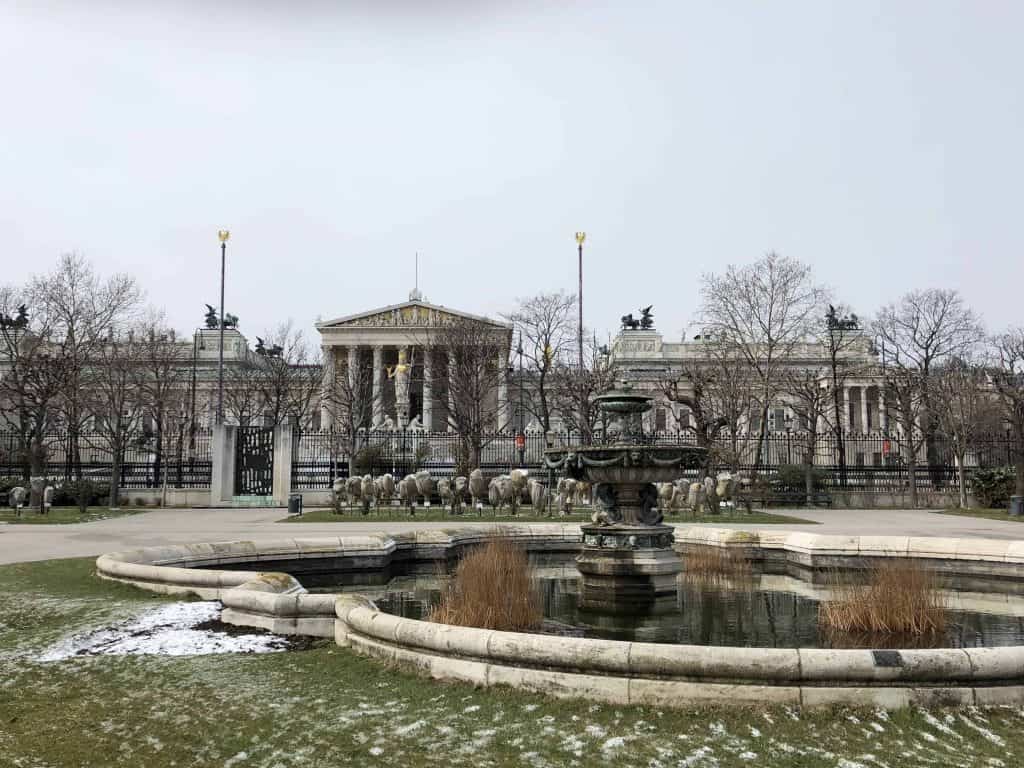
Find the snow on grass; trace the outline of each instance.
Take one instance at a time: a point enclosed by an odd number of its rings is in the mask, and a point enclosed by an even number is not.
[[[970,728],[974,730],[991,742],[1001,747],[1005,746],[1005,740],[1001,737],[984,727],[976,723],[971,719],[961,714],[960,719]]]
[[[194,629],[196,625],[219,618],[221,606],[217,601],[168,603],[110,626],[73,634],[49,646],[35,660],[42,662],[55,662],[78,656],[113,655],[143,655],[188,656],[227,653],[263,653],[283,650],[288,647],[288,641],[282,637],[267,634],[249,634],[229,635],[218,631]]]

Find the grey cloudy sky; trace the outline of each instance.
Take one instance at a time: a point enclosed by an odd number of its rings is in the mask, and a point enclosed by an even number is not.
[[[753,260],[770,249],[814,264],[819,277],[863,315],[912,287],[958,287],[994,329],[1021,320],[1024,262],[1020,187],[1024,174],[1023,3],[1017,2],[474,2],[21,2],[0,1],[0,254],[5,282],[47,269],[61,252],[79,250],[105,271],[131,270],[182,331],[198,321],[219,290],[218,227],[230,227],[227,304],[250,336],[290,316],[301,325],[403,300],[412,286],[413,252],[421,253],[421,287],[430,301],[490,315],[509,310],[518,296],[575,285],[574,230],[587,230],[585,320],[604,336],[624,313],[654,303],[658,328],[672,338],[693,318],[699,273]]]

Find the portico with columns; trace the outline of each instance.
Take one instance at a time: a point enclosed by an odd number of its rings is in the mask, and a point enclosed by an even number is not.
[[[321,429],[336,427],[337,409],[331,405],[339,399],[331,390],[342,370],[346,371],[348,397],[353,399],[358,391],[365,399],[367,416],[359,426],[380,429],[422,429],[430,433],[452,429],[449,417],[453,407],[450,388],[447,383],[448,357],[445,351],[431,343],[432,331],[445,323],[460,319],[482,322],[493,326],[500,351],[495,361],[500,378],[495,392],[496,428],[505,428],[508,420],[508,395],[507,370],[513,329],[507,324],[427,302],[418,291],[413,291],[406,302],[318,323],[316,327],[320,334],[325,376],[321,412]]]

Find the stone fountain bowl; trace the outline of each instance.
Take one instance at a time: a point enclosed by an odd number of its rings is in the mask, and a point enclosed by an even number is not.
[[[623,444],[611,444],[595,446],[572,446],[544,451],[544,458],[547,468],[562,470],[567,477],[594,483],[626,483],[671,482],[677,480],[683,470],[700,468],[704,462],[707,452],[705,448],[694,446],[666,446]]]

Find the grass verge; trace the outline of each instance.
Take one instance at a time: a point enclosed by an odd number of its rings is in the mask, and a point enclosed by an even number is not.
[[[785,707],[664,709],[553,699],[500,688],[483,690],[466,685],[437,683],[357,656],[326,641],[308,652],[190,657],[91,657],[40,665],[30,659],[55,633],[99,626],[112,613],[143,609],[167,599],[93,577],[91,558],[0,567],[0,764],[15,766],[230,766],[234,767],[425,766],[678,766],[734,768],[740,766],[886,766],[900,768],[923,765],[1008,766],[1020,764],[1024,749],[1024,710],[1017,708],[885,712],[844,709],[801,710]]]
[[[386,507],[381,510],[372,509],[369,515],[363,515],[359,507],[350,507],[341,515],[335,513],[329,508],[311,508],[300,515],[292,515],[277,521],[283,523],[340,523],[365,522],[375,520],[411,520],[427,522],[466,522],[547,523],[581,523],[590,521],[592,509],[576,508],[570,515],[558,515],[534,514],[530,506],[523,506],[517,516],[506,513],[496,514],[492,508],[485,508],[482,512],[470,511],[460,515],[452,515],[439,507],[419,508],[414,516],[400,507]],[[665,523],[682,525],[697,524],[817,524],[816,522],[789,515],[760,512],[749,513],[738,511],[727,514],[697,516],[682,514],[669,515],[665,517]]]
[[[106,507],[89,507],[84,515],[77,507],[53,507],[45,514],[41,514],[35,509],[22,509],[20,515],[15,515],[15,511],[8,509],[0,510],[0,522],[5,522],[11,524],[68,524],[88,522],[143,513],[147,509],[126,507],[115,509],[110,509]]]

